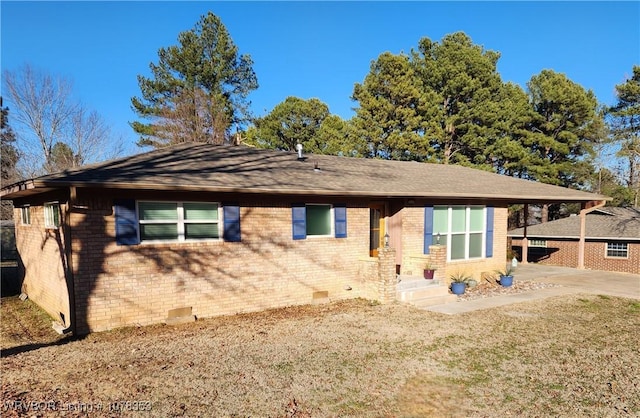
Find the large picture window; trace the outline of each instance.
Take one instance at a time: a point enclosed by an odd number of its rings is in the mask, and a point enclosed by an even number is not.
[[[176,240],[180,241],[191,240],[220,239],[219,207],[218,203],[198,202],[157,202],[139,201],[138,206],[138,216],[140,227],[140,241],[155,241]]]
[[[433,209],[433,244],[447,245],[448,260],[463,260],[484,257],[486,222],[486,218],[485,207],[479,206],[435,206]]]

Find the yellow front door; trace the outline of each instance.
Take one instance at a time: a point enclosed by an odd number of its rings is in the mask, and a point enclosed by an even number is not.
[[[384,246],[385,224],[385,208],[384,204],[372,204],[370,207],[370,257],[378,257],[378,248]]]

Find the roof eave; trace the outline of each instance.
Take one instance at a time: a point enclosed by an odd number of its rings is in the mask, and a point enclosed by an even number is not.
[[[299,189],[284,189],[260,187],[220,187],[181,185],[174,185],[127,182],[73,182],[42,180],[35,179],[17,183],[1,190],[0,196],[10,199],[23,197],[57,189],[73,187],[82,188],[115,189],[128,189],[168,191],[209,192],[255,194],[290,195],[344,196],[359,197],[396,198],[408,198],[457,199],[484,201],[495,201],[507,204],[588,202],[596,199],[605,200],[612,200],[608,197],[596,195],[581,197],[571,197],[561,198],[557,196],[538,195],[534,196],[483,194],[470,195],[466,193],[437,193],[429,192],[423,193],[391,192],[380,192],[361,190]]]
[[[626,237],[614,236],[610,237],[606,236],[586,236],[585,239],[588,240],[601,240],[622,241],[620,240],[629,241],[640,241],[640,238],[632,237]],[[579,235],[572,236],[570,235],[556,236],[537,234],[529,234],[528,232],[527,237],[529,239],[551,239],[549,240],[558,239],[579,239]],[[515,234],[507,233],[507,237],[514,238],[524,238],[524,234]]]

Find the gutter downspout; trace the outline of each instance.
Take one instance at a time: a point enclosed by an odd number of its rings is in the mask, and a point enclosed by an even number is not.
[[[584,269],[585,244],[586,228],[586,215],[591,212],[604,206],[605,206],[606,202],[605,200],[599,200],[595,201],[591,201],[581,204],[580,219],[580,233],[578,247],[578,269]]]

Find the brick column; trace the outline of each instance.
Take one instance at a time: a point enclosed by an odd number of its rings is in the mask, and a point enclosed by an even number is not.
[[[447,247],[443,245],[430,245],[429,247],[430,261],[431,265],[436,268],[434,275],[435,279],[441,280],[446,278],[446,269]]]
[[[382,247],[378,249],[378,281],[376,286],[378,293],[378,298],[380,302],[384,304],[394,302],[396,299],[396,289],[397,279],[396,274],[395,249],[388,247]]]

